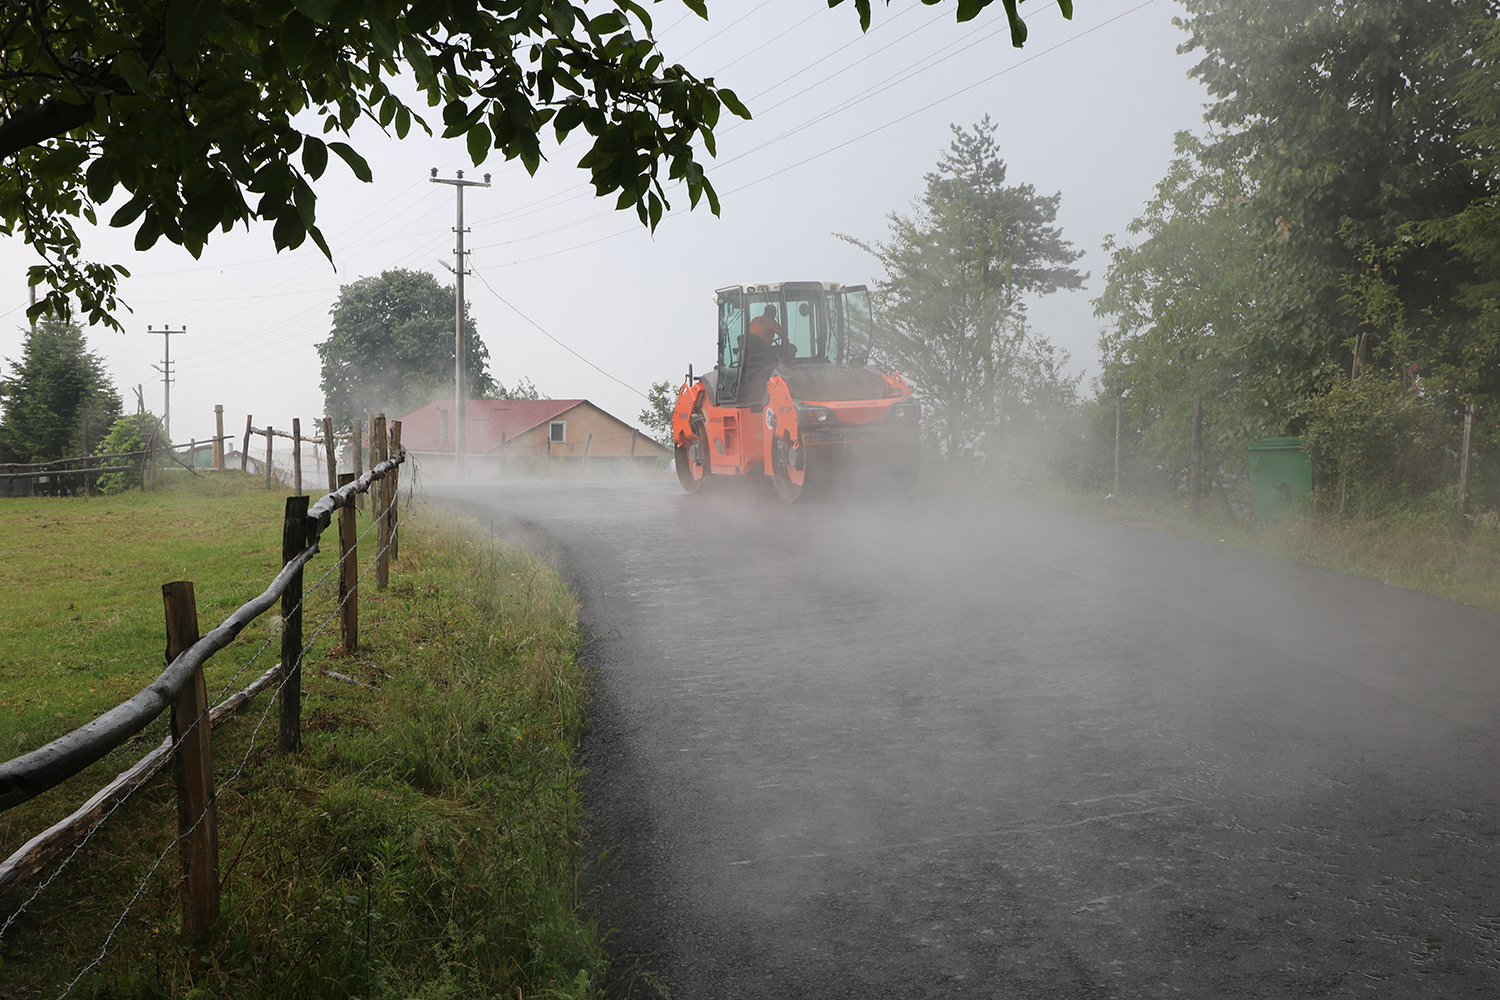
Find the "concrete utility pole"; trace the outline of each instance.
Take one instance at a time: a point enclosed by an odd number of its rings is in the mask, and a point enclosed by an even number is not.
[[[464,296],[464,278],[467,271],[464,246],[463,192],[466,186],[489,187],[491,174],[485,173],[483,182],[464,179],[462,170],[458,171],[456,179],[440,179],[434,166],[430,176],[430,182],[455,186],[457,207],[456,240],[455,340],[455,476],[460,479],[466,479],[466,405],[465,338],[463,320]]]
[[[179,330],[172,330],[169,326],[165,326],[159,331],[148,325],[148,333],[164,335],[164,358],[161,366],[152,365],[153,368],[162,373],[164,386],[164,404],[163,425],[166,441],[171,442],[170,425],[170,386],[174,380],[172,376],[172,363],[170,359],[170,337],[187,333],[185,325]]]

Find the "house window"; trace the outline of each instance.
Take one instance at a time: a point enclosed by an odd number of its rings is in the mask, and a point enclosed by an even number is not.
[[[553,443],[566,443],[566,421],[551,421],[549,431],[549,440]]]

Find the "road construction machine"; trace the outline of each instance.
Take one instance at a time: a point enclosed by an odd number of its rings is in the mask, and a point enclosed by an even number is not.
[[[717,359],[712,369],[695,378],[690,369],[677,397],[672,419],[675,466],[681,486],[691,494],[715,479],[770,476],[781,498],[794,503],[851,480],[908,487],[918,471],[920,407],[901,375],[883,373],[867,365],[873,326],[868,288],[820,281],[733,285],[716,291],[718,326]]]

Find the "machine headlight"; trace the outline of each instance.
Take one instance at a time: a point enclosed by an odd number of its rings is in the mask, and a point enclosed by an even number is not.
[[[904,421],[915,421],[920,419],[920,405],[914,401],[904,401],[893,404],[888,411],[886,419]]]
[[[837,414],[829,408],[817,406],[808,406],[801,409],[799,416],[799,423],[810,425],[823,425],[838,423]]]

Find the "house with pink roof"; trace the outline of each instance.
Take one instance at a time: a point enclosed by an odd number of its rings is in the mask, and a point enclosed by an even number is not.
[[[470,480],[502,479],[510,476],[567,473],[601,477],[657,470],[672,453],[647,435],[584,399],[546,399],[538,400],[466,400],[466,454]],[[402,443],[421,476],[432,482],[453,479],[456,423],[453,399],[437,400],[402,417]]]

